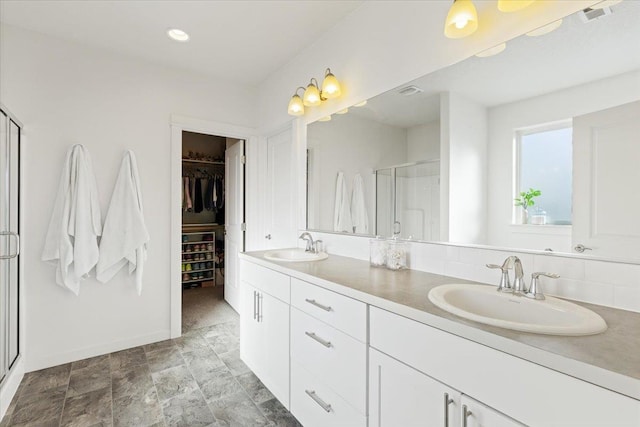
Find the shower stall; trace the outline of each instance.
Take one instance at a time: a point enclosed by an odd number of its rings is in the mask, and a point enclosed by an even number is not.
[[[0,409],[3,413],[8,403],[5,399],[8,385],[8,380],[20,356],[20,281],[20,242],[19,235],[20,225],[19,221],[20,161],[20,147],[22,127],[20,123],[4,106],[0,104],[0,394],[2,406]],[[17,387],[13,383],[10,388]]]

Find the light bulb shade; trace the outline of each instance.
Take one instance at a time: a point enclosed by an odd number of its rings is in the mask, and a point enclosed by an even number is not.
[[[444,32],[446,37],[451,38],[461,38],[466,37],[474,33],[478,27],[478,21],[477,12],[475,7],[471,0],[455,0],[448,13],[445,23],[445,28]]]
[[[320,105],[321,101],[320,97],[320,93],[316,85],[311,82],[307,87],[303,95],[303,102],[305,106],[315,106]]]
[[[288,109],[288,113],[291,115],[295,116],[299,116],[304,114],[304,105],[302,100],[299,95],[295,94],[291,99],[289,103]]]
[[[322,94],[323,98],[327,99],[338,98],[341,94],[341,90],[340,85],[338,80],[331,72],[327,72],[322,84]]]
[[[498,9],[502,12],[515,12],[525,8],[532,4],[534,0],[498,0]]]

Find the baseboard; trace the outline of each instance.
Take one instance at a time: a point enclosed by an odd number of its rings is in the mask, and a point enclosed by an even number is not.
[[[83,348],[64,353],[33,356],[27,358],[26,368],[26,372],[30,372],[80,360],[148,344],[168,339],[170,338],[170,330],[167,329],[150,334],[133,337],[118,341]]]
[[[25,374],[24,361],[23,357],[19,356],[11,370],[4,379],[0,388],[0,420],[3,418],[12,400],[15,395],[20,384]]]

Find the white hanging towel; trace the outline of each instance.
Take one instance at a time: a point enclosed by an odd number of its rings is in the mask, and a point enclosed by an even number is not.
[[[142,284],[143,266],[147,256],[147,245],[149,237],[144,221],[142,199],[137,165],[134,153],[129,150],[124,155],[105,221],[103,236],[100,245],[100,257],[97,267],[97,279],[106,284],[124,265],[129,264],[129,274],[136,273],[135,281],[138,295],[142,293]]]
[[[88,150],[82,145],[78,144],[71,147],[68,151],[59,184],[55,203],[49,225],[41,260],[56,264],[56,284],[65,287],[78,295],[81,278],[86,278],[97,262],[99,257],[97,238],[102,232],[101,217],[97,191],[97,187]]]
[[[351,218],[354,232],[360,234],[368,234],[369,230],[368,226],[369,222],[367,210],[365,201],[363,185],[363,180],[360,174],[356,174],[353,183],[353,189],[351,201]]]
[[[335,201],[334,216],[334,231],[339,232],[345,232],[352,233],[353,231],[351,217],[350,206],[344,174],[340,171],[337,177]]]

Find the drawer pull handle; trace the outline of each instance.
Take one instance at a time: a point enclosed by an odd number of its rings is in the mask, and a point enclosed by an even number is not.
[[[467,405],[463,405],[462,407],[463,413],[462,425],[463,427],[467,427],[468,425],[468,417],[472,415],[472,412],[467,409]]]
[[[324,346],[331,349],[332,345],[330,341],[327,341],[317,336],[315,333],[311,332],[305,332],[306,335]]]
[[[306,302],[315,306],[325,311],[329,312],[333,309],[330,306],[326,306],[315,301],[316,300],[310,299],[305,299]]]
[[[444,393],[444,427],[449,427],[449,405],[454,402],[454,400],[450,398],[448,393]]]
[[[253,304],[254,308],[253,319],[256,320],[257,318],[257,292],[255,291],[253,291]]]
[[[321,399],[322,398],[318,397],[315,391],[305,390],[305,393],[310,397],[320,406],[327,412],[331,412],[332,407]]]

